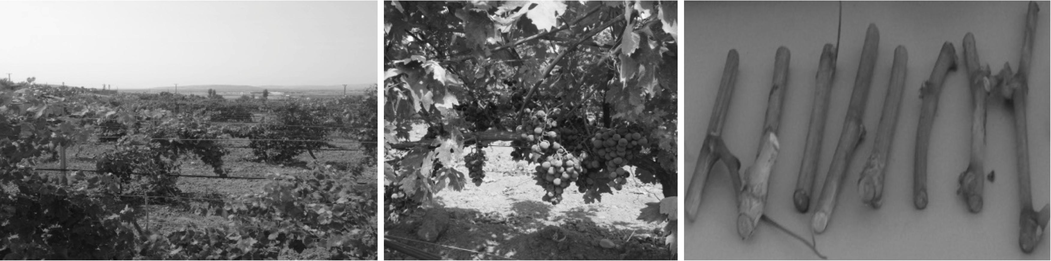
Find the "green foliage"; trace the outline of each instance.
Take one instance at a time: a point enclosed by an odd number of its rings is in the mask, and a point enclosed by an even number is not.
[[[171,176],[178,173],[178,166],[165,157],[162,151],[145,146],[120,147],[118,150],[106,152],[96,161],[96,170],[102,173],[114,174],[124,185],[133,180],[143,180],[143,186],[133,188],[132,194],[143,194],[133,190],[140,190],[150,195],[174,195],[180,192],[176,186],[177,176]]]
[[[187,227],[165,235],[143,230],[136,224],[141,215],[115,195],[128,180],[143,179],[146,186],[133,188],[169,194],[174,192],[174,177],[168,175],[178,172],[177,161],[186,155],[195,155],[223,176],[221,155],[226,154],[218,140],[224,138],[224,130],[210,123],[206,115],[195,113],[178,114],[164,109],[150,109],[150,103],[172,100],[194,101],[198,98],[167,94],[157,95],[97,97],[82,89],[62,89],[0,80],[0,152],[6,157],[0,157],[0,259],[274,259],[285,253],[319,248],[325,255],[306,257],[324,259],[376,259],[376,186],[374,179],[357,169],[350,173],[321,169],[305,176],[274,175],[262,191],[242,198],[227,199],[200,212],[221,215],[231,220],[225,227]],[[104,173],[90,176],[75,172],[59,182],[50,176],[33,172],[37,159],[54,151],[57,147],[85,143],[97,131],[86,127],[101,122],[121,127],[116,150],[105,153],[96,164]],[[129,104],[118,111],[109,108],[115,102]],[[172,102],[158,107],[185,108]]]
[[[121,138],[127,135],[128,126],[114,118],[107,118],[98,120],[97,127],[98,125],[98,131],[96,135],[99,142],[109,143],[118,141]]]
[[[363,161],[373,165],[376,161],[376,151],[378,139],[377,132],[378,117],[377,108],[377,90],[376,86],[372,86],[361,96],[346,96],[338,99],[326,101],[325,106],[331,111],[327,112],[331,117],[332,121],[329,125],[333,126],[333,129],[345,134],[361,142],[361,146],[365,158]]]
[[[332,130],[323,126],[332,126],[326,107],[322,104],[290,102],[277,106],[271,113],[274,117],[268,118],[259,124],[248,127],[242,135],[251,140],[249,146],[253,149],[253,153],[258,159],[274,163],[288,162],[303,152],[309,152],[313,158],[313,152],[327,145],[328,133]]]
[[[397,198],[425,202],[446,187],[461,188],[466,178],[453,168],[464,158],[463,148],[478,143],[483,145],[496,141],[511,141],[516,148],[513,158],[541,164],[569,160],[574,164],[597,162],[597,167],[572,166],[572,170],[551,168],[537,171],[538,185],[549,188],[545,200],[556,204],[565,185],[573,181],[589,203],[601,200],[601,193],[611,193],[633,175],[641,181],[662,184],[666,198],[676,195],[677,48],[675,2],[620,2],[483,2],[385,2],[385,119],[387,186],[397,188]],[[607,148],[592,146],[592,138],[611,139],[613,135],[631,134],[632,138]],[[426,124],[427,132],[419,140],[409,140],[409,132],[415,124]],[[534,133],[522,126],[540,127],[543,133]],[[546,142],[548,148],[532,148]],[[624,171],[626,166],[635,169],[634,173]],[[394,202],[409,207],[416,205]]]
[[[133,221],[134,212],[105,198],[94,197],[83,190],[76,190],[48,181],[48,177],[31,171],[37,157],[53,152],[54,148],[87,140],[91,130],[75,127],[80,125],[77,117],[94,117],[108,114],[113,112],[85,99],[75,98],[79,93],[70,88],[60,89],[37,86],[29,82],[15,84],[7,81],[0,81],[0,149],[4,156],[0,161],[0,197],[0,257],[7,259],[40,259],[44,258],[63,259],[79,258],[102,259],[128,259],[133,257],[131,250],[135,242],[134,233],[128,221]],[[106,180],[96,179],[89,183],[89,188],[107,186]],[[67,96],[53,96],[56,92]]]
[[[253,122],[252,116],[253,118],[252,112],[257,111],[258,106],[248,102],[241,102],[231,103],[224,100],[219,100],[210,104],[206,109],[210,116],[209,120],[215,122]]]
[[[320,170],[306,176],[270,175],[271,180],[262,191],[235,202],[206,208],[203,212],[226,216],[232,220],[229,226],[204,228],[187,227],[170,234],[165,238],[152,238],[147,243],[154,253],[162,253],[152,258],[173,259],[275,259],[285,249],[301,252],[306,248],[323,249],[329,256],[317,257],[327,259],[376,259],[376,185],[370,181],[358,182],[373,178],[325,170]]]
[[[55,186],[44,184],[42,180],[36,179],[22,187],[39,189],[37,193],[26,193],[15,195],[5,195],[0,201],[4,207],[0,212],[0,220],[4,221],[0,227],[0,255],[7,259],[129,259],[134,256],[130,250],[135,244],[135,237],[132,230],[125,222],[132,219],[132,211],[107,208],[113,204],[86,195],[78,194],[66,194],[71,192]]]
[[[185,155],[195,155],[203,162],[213,168],[214,173],[225,176],[222,157],[229,152],[221,145],[219,140],[226,137],[223,128],[211,124],[204,116],[197,114],[176,114],[163,110],[145,110],[136,112],[125,112],[114,114],[111,118],[127,126],[132,126],[126,130],[127,134],[119,139],[117,144],[119,148],[144,147],[153,155],[164,158],[170,162],[175,162]]]

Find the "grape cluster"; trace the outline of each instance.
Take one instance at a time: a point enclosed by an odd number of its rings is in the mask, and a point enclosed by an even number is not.
[[[553,204],[558,204],[562,199],[562,193],[571,183],[577,181],[584,170],[580,163],[580,159],[572,154],[563,149],[552,155],[545,156],[536,168],[537,179],[539,183],[547,192],[542,199]]]
[[[521,139],[512,142],[512,146],[515,148],[511,155],[514,160],[525,160],[529,162],[538,162],[546,154],[550,154],[563,148],[562,144],[558,142],[558,133],[552,129],[557,128],[558,123],[549,117],[545,111],[527,109],[524,111],[530,115],[522,123],[516,127],[516,131],[521,133]]]
[[[512,154],[513,158],[539,164],[536,166],[535,178],[546,191],[542,199],[553,204],[558,204],[562,199],[562,193],[571,183],[576,182],[583,172],[582,158],[575,155],[569,151],[582,151],[584,147],[581,140],[585,140],[577,132],[565,127],[559,129],[559,124],[543,110],[533,111],[528,109],[524,111],[530,115],[519,125],[515,129],[522,134],[520,139],[512,143],[516,149]],[[567,132],[571,136],[561,137],[560,132]],[[573,143],[572,147],[563,146],[563,142]],[[557,109],[552,113],[558,113]]]
[[[388,185],[384,187],[385,197],[385,202],[388,206],[388,212],[392,212],[401,211],[412,209],[421,205],[421,203],[408,197],[407,196],[400,185]]]
[[[483,181],[485,174],[483,168],[487,159],[485,152],[480,146],[476,150],[466,155],[464,159],[466,167],[468,168],[469,174],[473,182],[476,186],[480,186]]]
[[[617,129],[604,129],[600,130],[591,137],[590,141],[593,154],[584,161],[588,176],[586,185],[592,185],[596,182],[608,180],[613,180],[622,185],[625,183],[629,173],[623,168],[631,162],[642,156],[644,148],[649,147],[649,139],[640,132],[631,128],[621,128]],[[591,176],[590,173],[598,173]]]

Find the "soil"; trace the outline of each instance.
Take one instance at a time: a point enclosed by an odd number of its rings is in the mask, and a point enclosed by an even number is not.
[[[601,202],[585,205],[581,192],[566,190],[561,204],[555,205],[542,201],[543,189],[535,184],[530,170],[532,166],[510,160],[511,148],[497,145],[485,149],[488,160],[484,168],[486,176],[480,187],[470,184],[462,191],[446,189],[436,194],[436,199],[422,208],[385,225],[385,238],[426,252],[439,255],[444,259],[545,259],[549,260],[622,259],[672,259],[670,248],[664,244],[663,223],[647,223],[636,219],[647,202],[658,202],[661,194],[660,185],[644,184],[632,180],[620,191],[603,195]],[[450,217],[447,226],[434,243],[422,241],[416,233],[429,212],[434,213],[437,208],[445,211]],[[384,254],[384,259],[413,259],[407,255],[388,249]],[[608,248],[601,245],[603,239],[614,245]],[[466,169],[460,164],[459,170],[466,173]]]

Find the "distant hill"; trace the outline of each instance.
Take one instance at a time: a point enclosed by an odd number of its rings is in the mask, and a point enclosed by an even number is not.
[[[186,86],[180,85],[177,92],[184,93],[206,93],[209,89],[213,89],[220,93],[225,93],[244,92],[248,93],[253,92],[262,92],[264,89],[272,92],[293,92],[316,91],[343,91],[343,85],[265,85],[261,86],[241,85],[190,85]],[[175,92],[175,86],[164,86],[141,89],[121,89],[118,91],[125,92],[150,93],[171,92]],[[373,85],[371,84],[348,84],[346,88],[348,92],[359,92]]]

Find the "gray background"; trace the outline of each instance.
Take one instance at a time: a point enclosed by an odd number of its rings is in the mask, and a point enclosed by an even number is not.
[[[880,28],[879,55],[863,121],[868,133],[851,162],[835,212],[824,234],[816,235],[819,250],[831,259],[1049,259],[1048,235],[1031,255],[1022,254],[1018,246],[1018,218],[1020,207],[1015,163],[1013,117],[1000,102],[990,102],[988,109],[986,169],[998,172],[994,183],[986,182],[984,210],[976,215],[968,212],[962,199],[955,194],[958,176],[969,160],[971,112],[971,99],[963,70],[950,73],[944,85],[932,134],[928,186],[931,200],[926,210],[915,210],[912,201],[912,179],[913,149],[920,108],[919,87],[929,76],[943,42],[951,41],[962,58],[962,40],[967,31],[975,34],[981,63],[988,63],[996,73],[1006,61],[1017,70],[1027,2],[844,2],[840,52],[814,194],[819,194],[841,130],[857,70],[865,29],[872,22]],[[766,213],[789,228],[809,238],[811,214],[796,213],[791,201],[800,165],[819,57],[823,44],[836,42],[838,2],[687,2],[684,10],[686,59],[685,76],[685,188],[691,180],[714,103],[727,52],[735,47],[740,55],[740,69],[724,132],[728,147],[742,162],[742,169],[754,163],[772,77],[774,52],[782,44],[791,50],[790,76],[780,133],[781,152],[771,177]],[[736,206],[725,168],[717,166],[709,177],[697,222],[684,222],[686,259],[793,259],[816,258],[804,245],[769,225],[761,225],[748,241],[742,241],[735,230]],[[860,169],[871,152],[888,81],[895,46],[904,44],[909,54],[906,84],[888,168],[883,207],[876,211],[861,203],[856,184]],[[1051,10],[1047,2],[1041,1],[1028,102],[1033,201],[1037,208],[1049,202],[1049,117],[1048,14]]]

